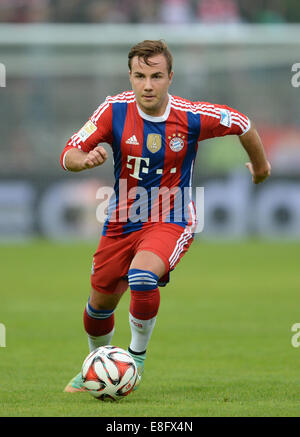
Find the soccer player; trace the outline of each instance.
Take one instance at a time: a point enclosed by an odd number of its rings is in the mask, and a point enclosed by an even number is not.
[[[84,126],[70,138],[61,155],[61,163],[64,169],[75,172],[92,169],[104,164],[108,155],[103,143],[109,144],[113,150],[115,185],[99,245],[93,257],[90,296],[85,308],[83,316],[90,352],[97,347],[110,344],[114,333],[114,311],[129,284],[131,296],[129,312],[131,335],[128,350],[137,364],[139,376],[136,387],[140,382],[149,341],[155,325],[160,303],[160,287],[169,282],[169,275],[192,244],[196,223],[196,213],[190,190],[198,142],[210,138],[236,134],[251,160],[246,164],[252,176],[253,183],[257,184],[265,180],[270,174],[271,167],[266,157],[259,135],[247,116],[227,106],[198,101],[194,102],[168,94],[168,90],[173,78],[172,56],[164,41],[146,40],[132,47],[128,55],[129,79],[133,90],[123,92],[113,97],[109,96],[96,110]],[[68,392],[84,391],[83,382],[79,372],[64,389]],[[162,194],[169,193],[168,203]]]

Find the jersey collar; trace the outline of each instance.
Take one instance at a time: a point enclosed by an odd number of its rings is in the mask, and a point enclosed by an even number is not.
[[[137,102],[137,108],[140,116],[144,119],[148,121],[155,122],[163,122],[167,120],[169,116],[171,108],[171,96],[172,95],[168,94],[168,98],[169,98],[167,106],[165,111],[163,115],[159,116],[151,116],[147,114],[142,111]]]

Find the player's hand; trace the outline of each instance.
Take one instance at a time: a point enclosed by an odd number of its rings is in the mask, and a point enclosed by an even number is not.
[[[271,166],[269,162],[267,160],[266,166],[265,168],[259,171],[254,170],[253,166],[251,162],[248,162],[245,164],[246,166],[249,170],[252,176],[252,180],[254,184],[258,184],[262,182],[271,175]]]
[[[103,164],[107,159],[107,151],[102,146],[98,146],[88,153],[84,159],[83,164],[83,168],[87,169],[89,168],[93,168]]]

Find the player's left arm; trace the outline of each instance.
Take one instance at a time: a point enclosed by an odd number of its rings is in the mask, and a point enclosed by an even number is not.
[[[214,104],[207,102],[197,102],[197,109],[201,115],[201,128],[199,137],[199,141],[215,137],[220,137],[228,135],[237,135],[242,145],[246,151],[250,159],[246,164],[252,176],[253,183],[257,184],[264,181],[271,174],[271,166],[267,159],[261,139],[255,127],[248,117],[235,109],[225,105]]]
[[[262,182],[271,175],[271,165],[267,159],[263,145],[260,137],[257,131],[252,122],[249,130],[244,134],[239,136],[240,141],[242,145],[246,151],[251,161],[245,164],[249,170],[252,176],[252,180],[254,184],[258,184]]]

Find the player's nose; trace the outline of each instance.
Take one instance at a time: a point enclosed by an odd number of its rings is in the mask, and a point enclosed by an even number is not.
[[[153,89],[152,82],[150,78],[147,78],[145,82],[144,89],[146,91],[151,91]]]

